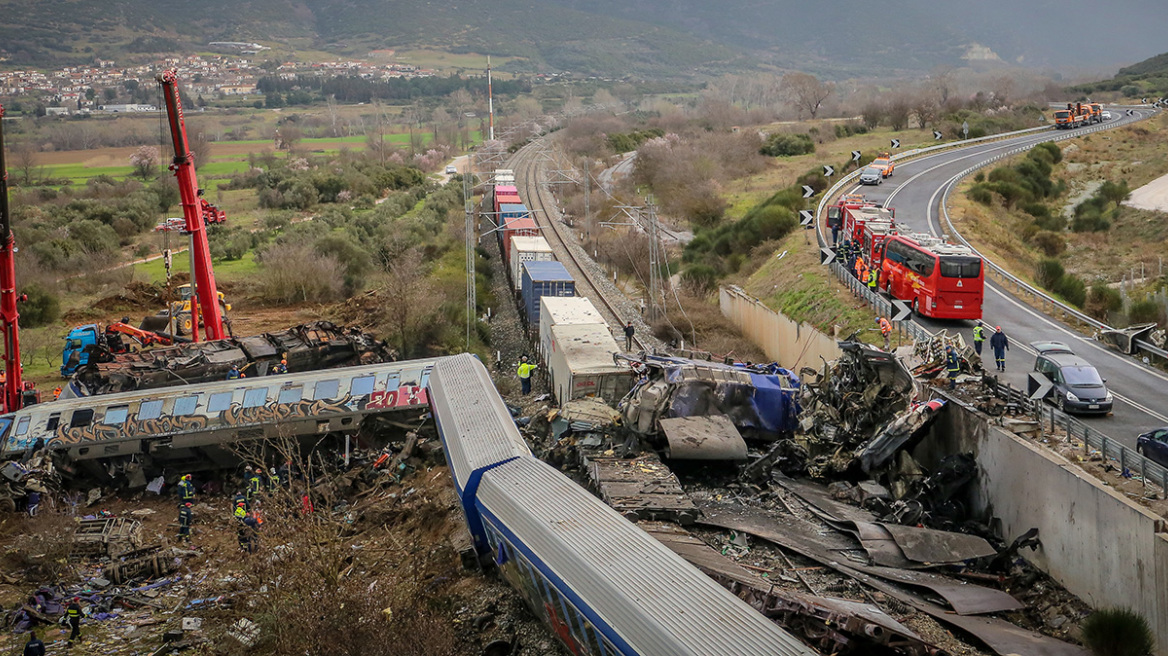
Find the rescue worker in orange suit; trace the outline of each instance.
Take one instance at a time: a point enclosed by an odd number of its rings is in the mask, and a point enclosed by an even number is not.
[[[876,321],[884,340],[884,351],[890,351],[890,338],[892,330],[892,324],[885,317],[877,317]]]

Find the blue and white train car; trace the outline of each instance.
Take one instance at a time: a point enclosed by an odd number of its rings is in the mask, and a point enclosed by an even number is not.
[[[530,454],[481,363],[468,354],[439,360],[430,379],[431,403],[456,486],[481,559],[491,558],[573,654],[584,656],[640,655],[645,656],[815,656],[813,651],[562,474]]]

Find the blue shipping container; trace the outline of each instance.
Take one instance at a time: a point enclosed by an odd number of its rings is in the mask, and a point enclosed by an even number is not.
[[[511,219],[521,218],[529,216],[529,212],[524,204],[518,204],[506,203],[500,205],[500,212],[501,223],[505,222]]]
[[[544,296],[561,297],[575,296],[575,282],[563,265],[557,261],[528,261],[523,263],[522,282],[522,296],[529,325],[538,327],[540,320],[540,298]]]

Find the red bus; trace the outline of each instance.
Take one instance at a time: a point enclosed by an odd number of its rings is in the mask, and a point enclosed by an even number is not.
[[[981,258],[968,247],[950,244],[931,235],[918,234],[892,236],[884,242],[878,286],[893,298],[910,302],[914,312],[927,317],[946,319],[981,319],[984,291],[984,266]]]

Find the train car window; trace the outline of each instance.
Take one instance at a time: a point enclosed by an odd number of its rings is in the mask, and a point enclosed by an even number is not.
[[[46,425],[46,431],[54,431],[58,428],[60,417],[60,413],[54,413],[50,415],[50,416]]]
[[[0,418],[0,442],[5,442],[8,437],[8,432],[12,424],[12,419],[9,417]]]
[[[233,397],[233,392],[222,392],[220,393],[212,394],[209,399],[207,408],[208,412],[220,412],[229,408]]]
[[[124,423],[128,417],[129,406],[114,406],[106,409],[102,423],[109,425],[119,425]]]
[[[243,408],[261,407],[267,402],[267,387],[260,388],[250,389],[245,392],[243,403]]]
[[[137,415],[137,420],[148,420],[157,419],[161,414],[163,404],[162,400],[141,401]]]
[[[21,436],[27,433],[32,417],[26,416],[21,417],[17,423],[14,435],[17,436]]]
[[[94,410],[90,408],[85,408],[83,409],[75,410],[71,417],[70,424],[70,428],[80,428],[89,426],[91,424],[94,414]]]
[[[179,398],[175,400],[173,408],[172,415],[177,416],[184,416],[193,414],[197,407],[199,395],[192,395]],[[139,415],[141,419],[141,411]]]
[[[604,653],[598,640],[598,633],[593,625],[585,618],[581,615],[580,619],[583,625],[583,632],[586,644],[590,654],[602,654]]]
[[[375,375],[369,375],[367,376],[357,377],[352,380],[351,385],[350,394],[355,397],[358,396],[366,396],[370,394],[374,391]]]
[[[339,391],[339,379],[318,381],[315,387],[314,400],[327,400],[337,398]]]
[[[278,396],[278,404],[286,404],[297,403],[302,400],[303,387],[296,387],[281,389]]]

